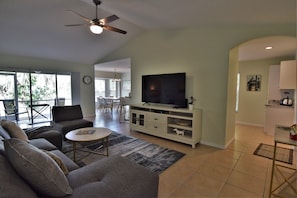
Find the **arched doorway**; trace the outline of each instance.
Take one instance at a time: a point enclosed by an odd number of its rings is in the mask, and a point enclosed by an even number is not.
[[[240,61],[247,60],[268,59],[277,58],[281,59],[287,57],[291,57],[296,58],[296,38],[292,37],[284,36],[270,36],[272,37],[267,37],[255,39],[242,43],[231,49],[229,53],[229,73],[227,101],[226,126],[226,140],[225,144],[228,145],[233,141],[235,133],[236,113],[235,111],[237,102],[236,100],[238,95],[237,78],[238,73],[239,69]],[[270,44],[274,44],[276,48],[278,47],[284,49],[279,51],[275,49],[276,50],[265,53],[264,48]],[[242,76],[241,79],[246,81],[246,76]],[[267,94],[267,90],[262,90],[264,92]],[[257,51],[258,50],[263,50],[263,52]],[[260,57],[259,54],[263,54]],[[295,109],[295,115],[296,113],[296,107]]]

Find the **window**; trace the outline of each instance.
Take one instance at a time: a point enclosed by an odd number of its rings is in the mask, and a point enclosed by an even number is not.
[[[44,73],[40,71],[32,73],[28,72],[14,72],[0,71],[0,101],[11,99],[15,100],[16,106],[21,110],[22,108],[26,109],[32,104],[46,104],[52,106],[56,104],[56,98],[64,98],[66,105],[72,105],[71,90],[71,74],[66,74]],[[2,117],[4,114],[4,109],[1,101],[0,107],[1,115]],[[48,108],[47,114],[50,115],[50,108]],[[31,110],[31,117],[33,116],[33,112]],[[52,116],[48,116],[49,118]]]
[[[72,103],[71,81],[71,77],[70,75],[62,74],[58,74],[57,77],[57,97],[58,99],[61,98],[65,100],[65,105],[71,105]]]
[[[111,96],[116,97],[120,97],[120,81],[115,81],[112,79],[95,79],[95,99],[99,97],[109,97]]]
[[[117,91],[117,87],[118,81],[114,81],[113,79],[109,79],[109,96],[117,97],[118,95]]]
[[[31,86],[32,100],[32,104],[47,103],[49,103],[52,107],[54,104],[54,103],[56,96],[56,76],[53,74],[33,73],[31,75]]]
[[[237,80],[236,95],[236,110],[235,108],[236,112],[238,112],[239,102],[239,98],[240,84],[240,73],[238,73],[237,76]]]
[[[122,92],[121,96],[125,97],[129,97],[130,96],[131,86],[131,81],[129,80],[123,80],[122,83],[122,90],[121,94]]]
[[[103,79],[95,79],[95,95],[96,99],[98,97],[103,97],[107,96],[105,94],[105,80]]]

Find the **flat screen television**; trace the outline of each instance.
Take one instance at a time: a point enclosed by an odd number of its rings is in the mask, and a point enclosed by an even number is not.
[[[184,73],[172,73],[168,74],[146,75],[142,75],[142,102],[147,103],[154,103],[161,104],[172,105],[175,107],[186,107],[185,91],[186,81],[186,74]]]

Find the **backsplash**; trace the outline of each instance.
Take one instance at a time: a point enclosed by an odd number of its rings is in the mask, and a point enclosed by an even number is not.
[[[281,94],[281,99],[284,98],[288,97],[287,96],[291,99],[294,99],[294,90],[280,90]]]
[[[292,105],[288,105],[290,106],[294,106],[295,100],[294,102],[294,98],[295,90],[280,90],[281,96],[281,98],[277,99],[272,99],[267,101],[267,104],[270,105],[277,106],[281,104],[283,100],[283,99],[288,98],[292,100]]]

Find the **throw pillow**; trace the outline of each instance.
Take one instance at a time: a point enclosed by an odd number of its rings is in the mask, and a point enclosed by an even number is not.
[[[61,158],[55,154],[49,151],[43,150],[47,155],[53,159],[63,172],[66,176],[69,172],[67,168]]]
[[[5,153],[8,159],[17,172],[37,191],[47,196],[55,197],[64,196],[72,194],[72,190],[64,174],[58,166],[53,159],[52,159],[46,154],[41,150],[35,147],[24,141],[14,138],[4,141]]]
[[[0,197],[11,198],[39,198],[27,182],[22,179],[14,169],[10,164],[10,163],[6,157],[3,156],[5,155],[0,155],[0,177],[1,183],[0,190],[1,194]]]
[[[15,123],[11,121],[6,120],[2,120],[1,122],[1,126],[7,131],[12,138],[17,138],[28,142],[29,141],[27,136],[25,132]]]

